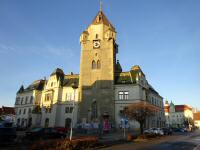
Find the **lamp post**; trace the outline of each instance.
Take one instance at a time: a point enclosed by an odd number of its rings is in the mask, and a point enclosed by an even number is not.
[[[75,105],[75,92],[78,87],[74,81],[72,84],[73,91],[74,89],[74,94],[73,107],[72,111],[71,124],[70,137],[70,142],[72,138],[72,134],[73,130],[72,132],[73,126],[74,113]]]

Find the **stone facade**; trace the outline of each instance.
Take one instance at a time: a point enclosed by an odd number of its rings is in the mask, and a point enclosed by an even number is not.
[[[80,87],[80,97],[81,99],[79,116],[80,120],[91,121],[99,120],[103,115],[109,115],[110,120],[114,121],[114,81],[114,77],[116,54],[116,34],[115,30],[101,10],[99,12],[93,21],[91,25],[81,34],[80,39],[81,46],[80,81],[79,83]]]
[[[50,75],[49,79],[39,80],[33,83],[28,87],[24,89],[23,86],[17,93],[15,109],[16,108],[18,124],[24,126],[30,126],[30,122],[24,125],[24,120],[31,120],[31,126],[54,127],[70,127],[71,120],[73,120],[73,127],[75,127],[77,123],[102,123],[107,127],[114,125],[119,128],[121,118],[119,114],[122,109],[129,104],[142,101],[148,102],[159,107],[159,113],[154,117],[148,119],[147,121],[146,127],[162,127],[165,122],[163,104],[163,99],[159,94],[147,81],[145,75],[139,66],[133,66],[130,71],[124,72],[118,60],[116,60],[116,55],[118,52],[118,46],[116,40],[116,30],[106,17],[101,9],[92,22],[80,36],[81,51],[80,62],[80,74],[72,74],[68,75],[64,74],[63,70],[58,68]],[[136,128],[140,125],[134,121],[130,123],[132,128]],[[33,100],[29,103],[23,103],[27,96]],[[26,108],[29,112],[22,113]]]

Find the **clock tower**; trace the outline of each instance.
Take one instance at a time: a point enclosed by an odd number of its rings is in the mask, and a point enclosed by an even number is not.
[[[86,30],[81,34],[80,39],[81,48],[80,69],[80,77],[79,81],[80,89],[80,98],[79,117],[79,121],[84,122],[92,122],[106,120],[110,122],[114,122],[114,78],[116,59],[117,48],[116,39],[116,33],[115,29],[104,14],[101,8],[98,13]]]

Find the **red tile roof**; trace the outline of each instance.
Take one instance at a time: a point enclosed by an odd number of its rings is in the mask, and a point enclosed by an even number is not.
[[[11,114],[15,115],[15,111],[14,107],[8,107],[2,106],[2,108],[0,108],[0,115],[4,115]]]
[[[184,112],[186,110],[192,110],[192,107],[191,107],[187,105],[175,105],[175,112]],[[164,108],[165,112],[169,112],[170,106],[164,106]]]
[[[196,120],[200,120],[200,112],[196,113],[193,114],[194,122]]]
[[[178,112],[182,112],[186,110],[192,110],[192,107],[191,107],[187,105],[175,105],[175,111]]]

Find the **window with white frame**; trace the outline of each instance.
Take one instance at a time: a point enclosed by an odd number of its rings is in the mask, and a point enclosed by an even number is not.
[[[119,92],[118,93],[118,98],[119,100],[123,100],[124,99],[123,96],[123,92],[121,91]]]
[[[72,113],[73,109],[73,107],[65,107],[65,113]]]
[[[21,101],[21,106],[23,103],[24,98],[22,96]]]
[[[34,103],[33,102],[33,96],[31,96],[30,99],[30,104]]]
[[[129,96],[129,92],[127,91],[125,91],[124,94],[124,99],[127,100],[128,100]]]
[[[26,114],[26,109],[24,109],[23,114]]]
[[[26,96],[25,100],[25,104],[28,104],[28,98],[30,97]]]
[[[128,100],[129,98],[129,92],[127,91],[119,91],[118,94],[118,99],[121,100]]]

